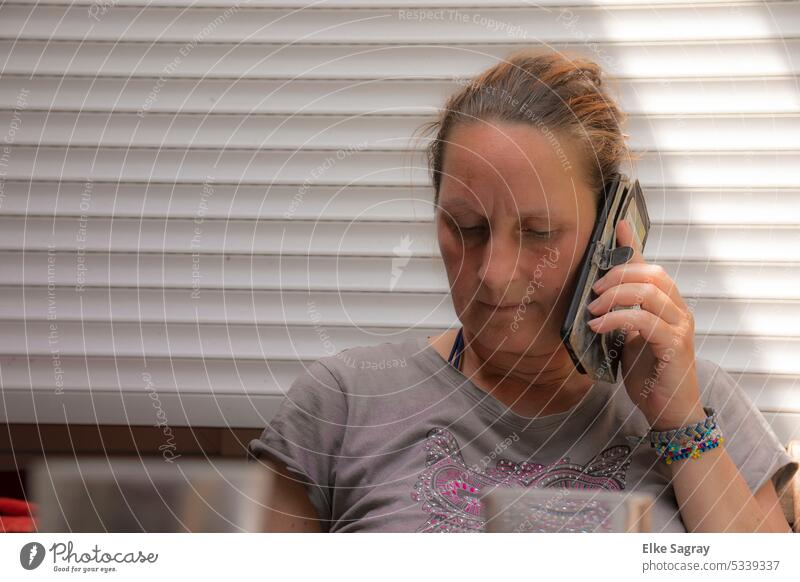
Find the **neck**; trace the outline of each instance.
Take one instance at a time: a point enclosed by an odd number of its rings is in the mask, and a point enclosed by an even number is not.
[[[543,353],[528,353],[506,352],[484,346],[476,341],[464,330],[464,349],[462,355],[462,372],[475,384],[517,412],[526,416],[553,414],[568,410],[577,404],[591,387],[593,383],[589,376],[579,373],[562,343],[557,348]]]

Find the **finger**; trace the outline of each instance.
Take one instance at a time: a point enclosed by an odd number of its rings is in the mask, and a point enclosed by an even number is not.
[[[616,238],[618,246],[630,246],[633,250],[633,256],[629,259],[628,263],[642,263],[646,261],[637,247],[633,228],[627,219],[623,219],[616,224]]]
[[[661,266],[650,263],[629,263],[614,266],[595,282],[592,289],[597,296],[614,286],[624,283],[652,283],[670,297],[674,303],[682,309],[685,309],[685,304],[675,283]]]
[[[636,330],[632,329],[627,331],[624,336],[624,341],[625,345],[629,344],[634,341],[634,340],[640,336],[640,333]]]
[[[590,329],[599,334],[622,328],[638,331],[643,338],[653,346],[653,353],[660,358],[673,344],[673,340],[677,333],[674,328],[661,318],[650,312],[642,310],[622,310],[611,312],[588,322]]]
[[[660,317],[672,325],[676,325],[682,322],[685,316],[682,311],[666,293],[655,285],[650,283],[622,283],[606,290],[586,307],[592,315],[597,316],[607,313],[617,306],[631,306],[639,304],[640,308],[650,312]]]

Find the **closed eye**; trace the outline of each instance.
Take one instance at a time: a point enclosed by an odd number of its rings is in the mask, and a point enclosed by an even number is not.
[[[477,233],[485,229],[487,227],[483,224],[480,224],[472,226],[468,226],[455,224],[456,228],[460,231],[471,234]]]
[[[450,222],[464,235],[479,235],[488,228],[486,224],[480,224],[472,226],[460,225],[452,221]],[[547,231],[539,231],[531,229],[522,229],[521,231],[525,236],[541,240],[547,240],[553,237],[557,232],[557,230]]]
[[[542,239],[549,239],[554,235],[556,231],[539,231],[527,229],[523,229],[523,231],[526,235],[531,236]]]

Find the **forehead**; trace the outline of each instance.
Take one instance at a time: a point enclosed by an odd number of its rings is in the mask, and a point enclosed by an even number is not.
[[[501,206],[521,215],[569,213],[588,203],[593,204],[592,194],[583,178],[583,162],[573,141],[557,134],[540,131],[528,124],[477,121],[457,125],[451,133],[445,148],[440,195],[440,201],[443,206],[471,207],[478,210],[487,207]]]

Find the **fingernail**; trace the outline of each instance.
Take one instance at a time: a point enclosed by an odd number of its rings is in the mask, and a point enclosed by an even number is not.
[[[602,318],[601,316],[600,318],[596,318],[588,321],[588,325],[594,329],[598,326]]]
[[[588,309],[593,310],[599,303],[599,297],[588,304],[587,307]]]

